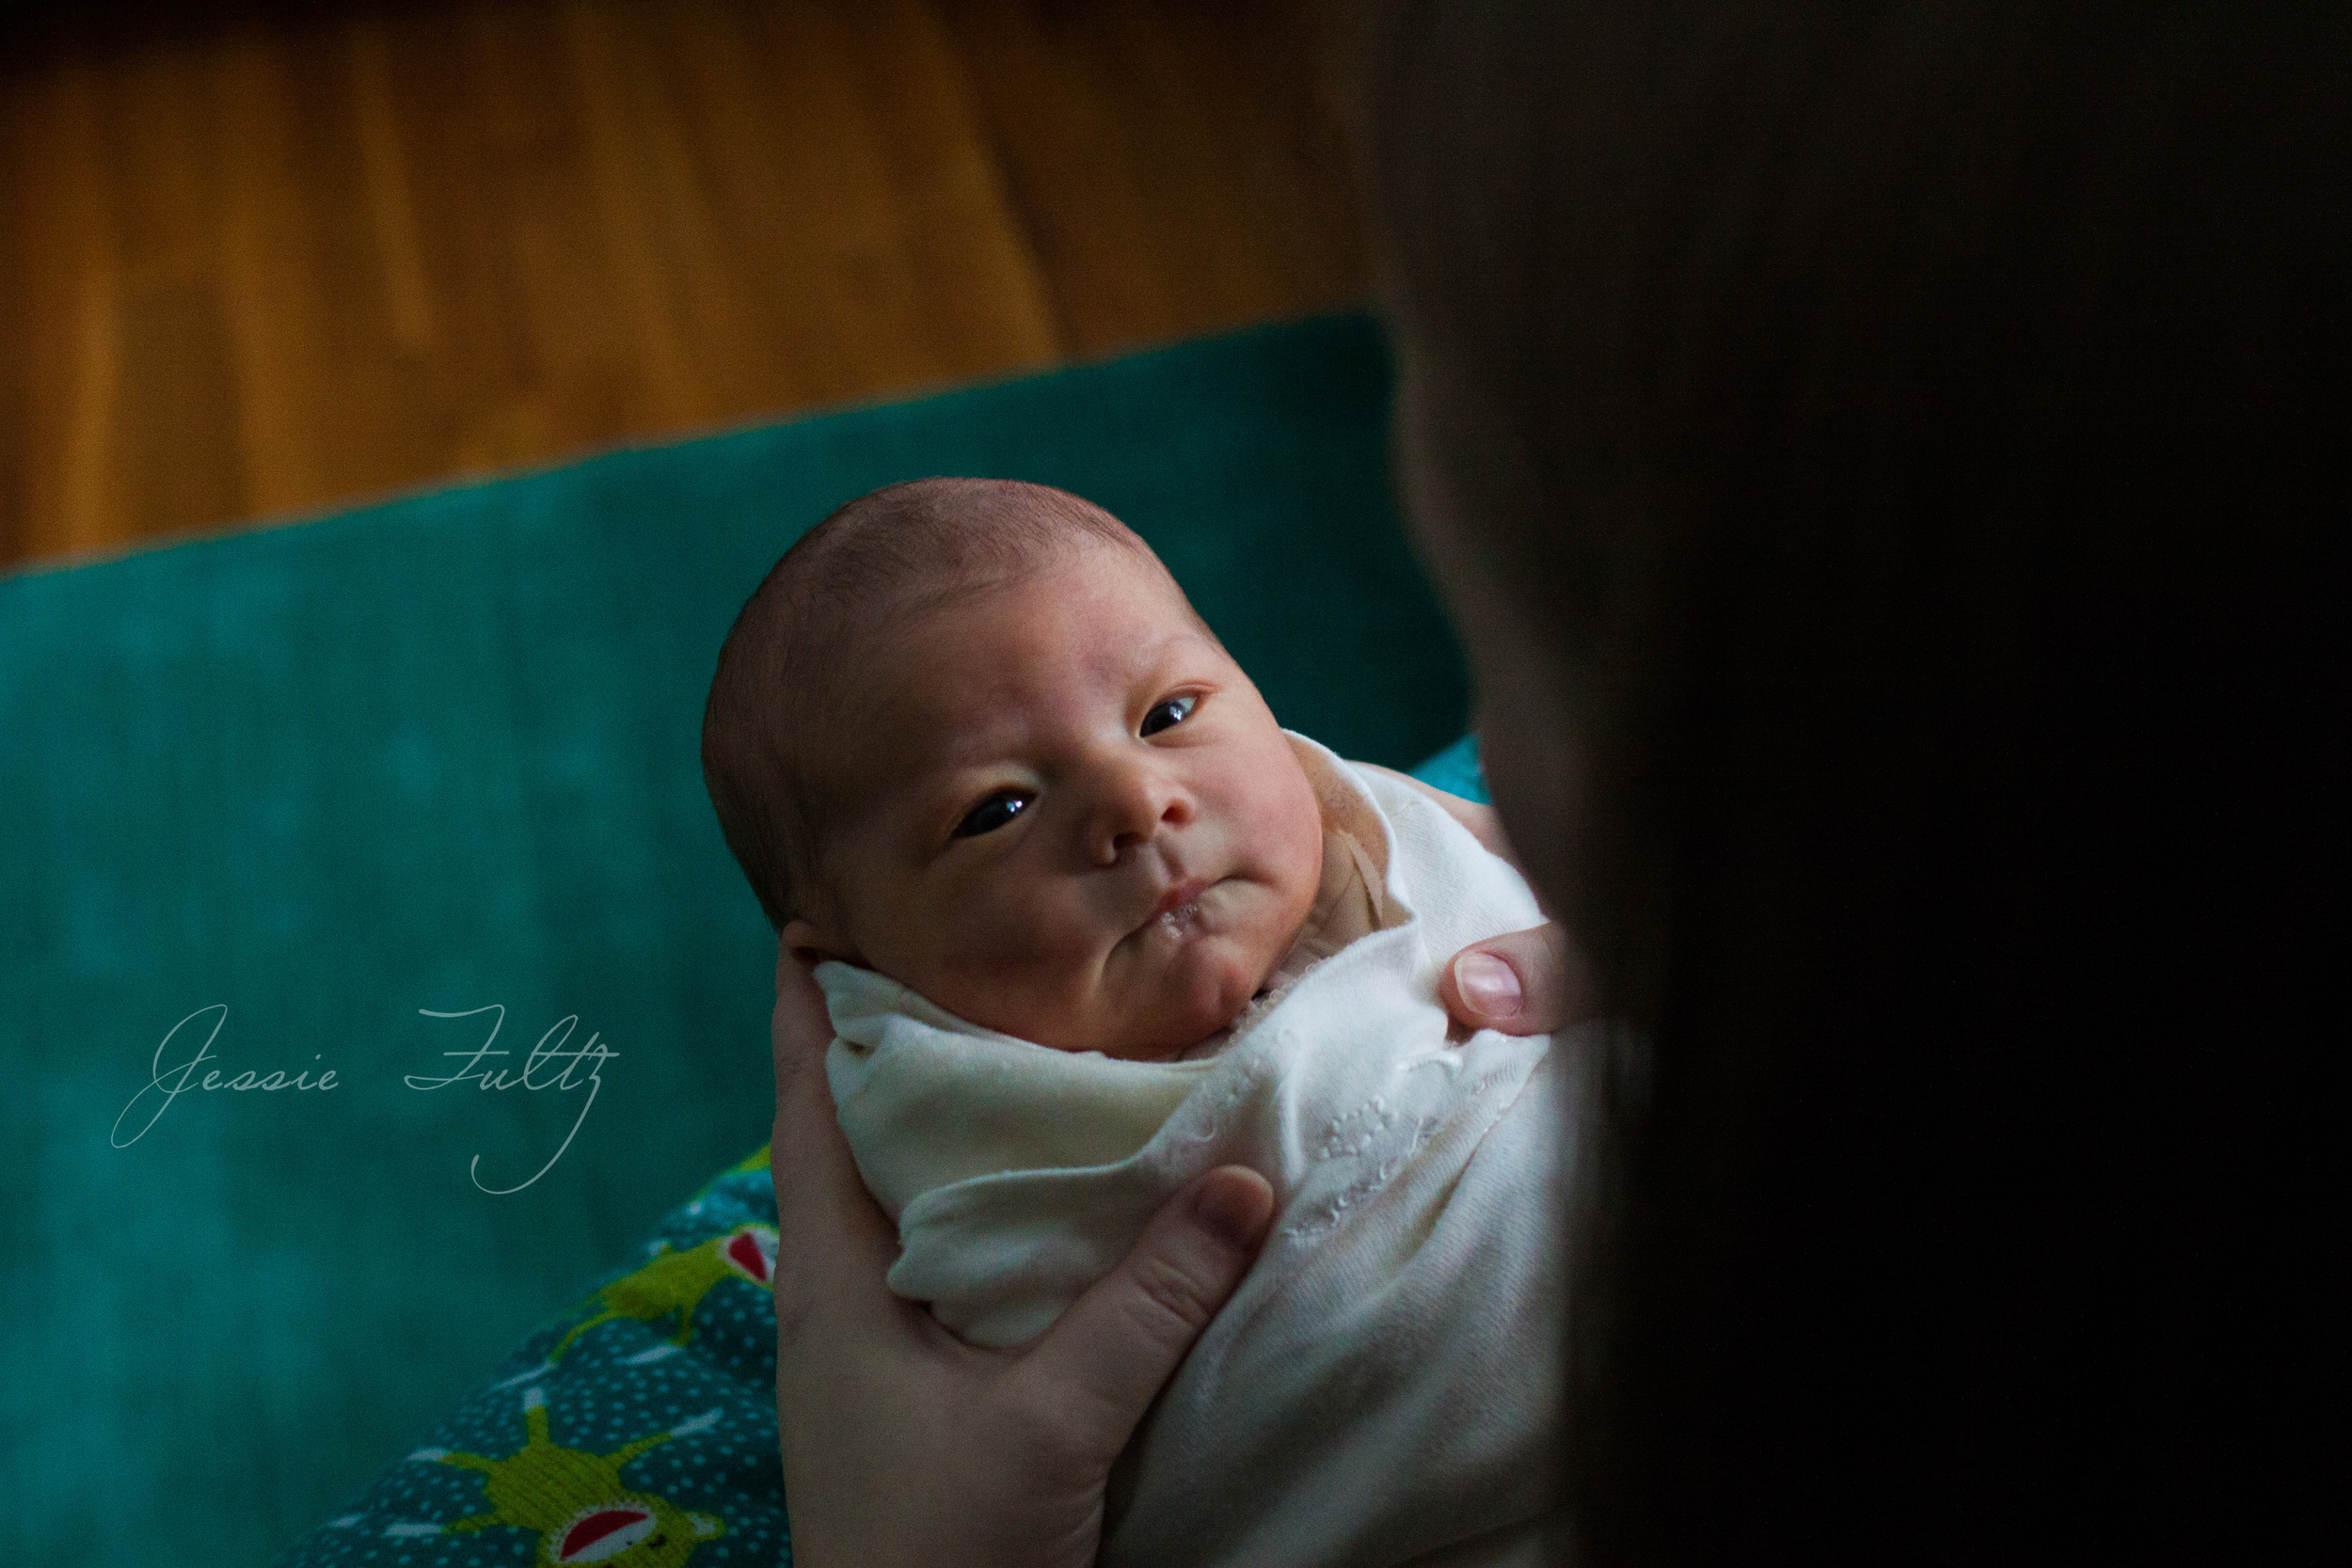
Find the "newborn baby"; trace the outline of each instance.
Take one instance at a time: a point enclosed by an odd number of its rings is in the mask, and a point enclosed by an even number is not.
[[[903,1250],[888,1282],[973,1343],[1007,1346],[1032,1337],[1119,1261],[1165,1198],[1206,1168],[1247,1163],[1274,1183],[1277,1219],[1259,1261],[1182,1365],[1115,1474],[1103,1560],[1111,1563],[1499,1561],[1535,1558],[1556,1418],[1566,1083],[1544,1037],[1459,1036],[1436,998],[1438,969],[1463,945],[1541,920],[1523,880],[1479,840],[1484,811],[1287,734],[1148,547],[1106,513],[1057,489],[999,482],[936,480],[889,487],[845,506],[793,546],[748,603],[723,650],[705,721],[705,773],[728,842],[786,944],[815,966],[837,1032],[827,1066],[841,1120],[867,1186],[898,1225]]]

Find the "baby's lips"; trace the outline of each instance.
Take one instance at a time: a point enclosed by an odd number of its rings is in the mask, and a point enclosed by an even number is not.
[[[1147,919],[1158,918],[1197,901],[1213,884],[1209,879],[1188,878],[1171,884],[1162,895],[1152,910]]]

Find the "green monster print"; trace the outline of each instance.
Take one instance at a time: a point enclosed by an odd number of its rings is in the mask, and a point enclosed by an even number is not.
[[[539,1533],[538,1562],[548,1568],[592,1563],[607,1568],[681,1568],[699,1543],[725,1533],[724,1522],[715,1515],[682,1511],[664,1498],[628,1489],[619,1476],[620,1467],[669,1439],[709,1430],[719,1419],[717,1409],[602,1456],[552,1445],[543,1390],[533,1386],[523,1395],[526,1444],[519,1452],[502,1459],[435,1449],[418,1450],[409,1458],[481,1471],[493,1512],[463,1517],[441,1528],[448,1533],[473,1533],[497,1524]]]
[[[683,1347],[691,1338],[693,1314],[706,1294],[723,1279],[733,1277],[771,1290],[777,1232],[770,1226],[747,1223],[682,1252],[664,1245],[637,1271],[601,1289],[594,1299],[597,1311],[573,1326],[548,1354],[548,1366],[560,1361],[576,1339],[596,1324],[626,1319],[653,1323],[675,1313],[677,1325],[671,1343]]]
[[[771,1170],[771,1146],[763,1145],[739,1162],[713,1178],[694,1195],[694,1202],[706,1198],[723,1182],[739,1175]]]

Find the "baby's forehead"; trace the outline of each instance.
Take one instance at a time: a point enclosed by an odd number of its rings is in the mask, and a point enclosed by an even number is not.
[[[1215,642],[1173,579],[1151,556],[1116,548],[1095,548],[1019,577],[945,588],[906,608],[893,627],[874,639],[870,656],[875,673],[911,676],[918,690],[929,690],[928,678],[942,673],[987,679],[1011,661],[1027,660],[1047,673],[1140,668],[1167,645],[1189,640]]]
[[[1171,585],[1115,615],[1065,609],[1055,584],[1041,594],[989,594],[938,606],[874,638],[848,673],[859,689],[849,706],[858,715],[852,754],[898,768],[970,762],[1017,737],[1023,731],[1135,683],[1149,681],[1172,664],[1225,658],[1221,647]]]

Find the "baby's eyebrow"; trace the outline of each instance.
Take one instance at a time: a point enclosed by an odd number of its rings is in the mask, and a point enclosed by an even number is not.
[[[1019,732],[1019,724],[1008,719],[997,719],[951,732],[932,753],[909,773],[910,780],[936,789],[940,778],[958,769],[979,765],[1010,749],[1010,739]]]
[[[949,792],[949,775],[962,769],[980,767],[1015,749],[1023,728],[1017,719],[989,715],[974,717],[969,724],[948,723],[948,730],[930,750],[894,781],[894,788],[919,790],[927,796]],[[1216,641],[1198,627],[1185,625],[1150,641],[1123,644],[1102,666],[1126,680],[1144,680],[1186,652],[1221,653]]]
[[[1214,649],[1216,644],[1198,628],[1186,626],[1176,629],[1154,641],[1136,645],[1128,662],[1133,672],[1137,674],[1147,673],[1168,660],[1181,646],[1187,645],[1204,650]]]

